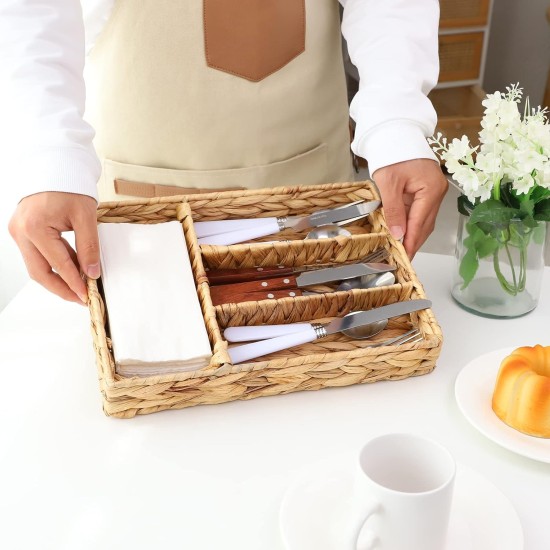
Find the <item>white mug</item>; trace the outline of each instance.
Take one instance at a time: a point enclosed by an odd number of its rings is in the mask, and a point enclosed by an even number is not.
[[[349,537],[345,549],[358,550],[359,539],[363,543],[359,550],[441,550],[445,549],[456,467],[453,457],[443,446],[431,440],[417,435],[402,433],[393,433],[377,437],[368,442],[360,452],[354,479],[354,494],[348,526]]]

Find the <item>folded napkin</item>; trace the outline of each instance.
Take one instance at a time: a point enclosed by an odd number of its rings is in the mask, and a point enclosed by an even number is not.
[[[109,320],[109,324],[117,373],[126,376],[146,376],[200,369],[208,364],[212,354],[196,289],[182,227],[178,221],[153,224],[105,223],[98,226],[100,240],[101,274]]]

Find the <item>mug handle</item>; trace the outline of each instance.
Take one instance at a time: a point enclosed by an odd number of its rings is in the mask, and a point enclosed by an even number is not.
[[[346,546],[351,550],[358,550],[359,537],[366,522],[369,518],[380,510],[380,503],[374,500],[372,500],[366,503],[360,514],[357,515],[352,524],[350,531],[350,537],[349,544]],[[373,531],[369,531],[369,540],[366,546],[361,547],[359,550],[373,550],[378,539]]]

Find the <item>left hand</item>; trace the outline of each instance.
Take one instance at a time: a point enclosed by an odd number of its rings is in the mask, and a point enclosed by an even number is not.
[[[415,159],[394,164],[378,169],[372,176],[380,192],[387,224],[394,238],[403,239],[403,244],[408,255],[412,258],[434,229],[437,213],[448,188],[448,183],[437,162],[429,159]]]

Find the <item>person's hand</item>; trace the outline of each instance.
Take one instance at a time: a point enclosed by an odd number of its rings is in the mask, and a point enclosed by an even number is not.
[[[381,168],[375,171],[373,178],[380,192],[387,224],[393,237],[399,239],[403,238],[403,244],[408,256],[412,258],[434,229],[437,213],[448,187],[448,183],[437,162],[429,159],[417,159],[398,163]]]
[[[100,276],[99,257],[99,243],[96,216],[97,203],[93,198],[85,195],[60,192],[42,192],[24,198],[18,205],[9,223],[9,231],[19,247],[31,278],[52,292],[64,299],[82,304],[87,302],[87,291],[80,270],[89,277],[96,279]],[[60,232],[74,230],[75,234],[76,253],[62,236]]]

